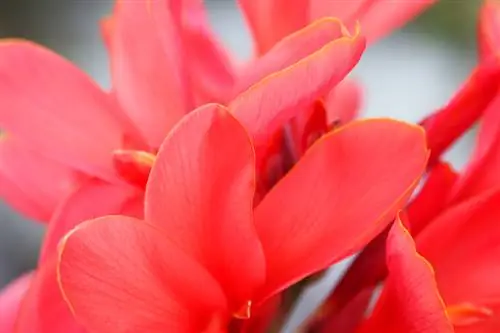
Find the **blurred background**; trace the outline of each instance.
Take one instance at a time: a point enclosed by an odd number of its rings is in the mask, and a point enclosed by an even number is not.
[[[364,116],[389,116],[411,121],[417,121],[447,101],[465,78],[475,63],[476,57],[475,35],[476,17],[481,0],[443,0],[402,30],[378,43],[367,51],[353,75],[364,83],[366,90]],[[97,21],[111,11],[113,0],[0,0],[0,37],[20,37],[32,40],[47,46],[75,62],[104,86],[108,86],[107,56],[100,38]],[[35,267],[38,247],[44,230],[40,225],[22,219],[1,203],[0,210],[0,287],[21,273]],[[245,58],[251,54],[250,39],[244,23],[233,0],[206,0],[214,28],[237,57]],[[459,168],[464,164],[473,144],[473,133],[469,133],[448,155],[453,164]]]

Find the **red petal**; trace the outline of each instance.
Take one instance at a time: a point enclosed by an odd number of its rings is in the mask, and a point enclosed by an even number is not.
[[[336,86],[324,99],[329,124],[335,123],[346,124],[357,117],[362,104],[362,86],[353,80],[345,79]]]
[[[28,273],[18,278],[10,283],[1,290],[0,291],[0,331],[3,333],[14,333],[15,323],[18,316],[18,312],[24,296],[31,282],[33,273]]]
[[[365,46],[364,38],[357,32],[354,37],[343,37],[335,40],[291,66],[270,75],[248,89],[229,104],[230,110],[247,129],[252,136],[257,147],[264,145],[271,135],[285,123],[312,105],[314,101],[322,97],[343,79],[356,64],[360,58]]]
[[[410,223],[410,229],[413,235],[418,235],[428,224],[434,218],[446,208],[451,191],[457,179],[457,175],[447,163],[439,163],[430,170],[424,185],[418,194],[409,205],[407,210]]]
[[[140,332],[158,333],[173,332],[202,332],[210,323],[221,315],[227,314],[226,300],[219,285],[200,265],[177,248],[164,233],[143,221],[121,216],[109,216],[81,224],[63,239],[60,249],[59,279],[65,297],[78,320],[80,320],[90,332],[107,332],[111,330],[117,333]]]
[[[428,262],[416,252],[413,240],[400,221],[393,225],[387,241],[387,263],[389,270],[389,275],[379,300],[372,314],[360,331],[368,333],[376,332],[393,333],[450,333],[454,332],[453,328],[447,318],[444,306],[438,291],[432,268]]]
[[[385,119],[376,119],[353,122],[320,139],[304,156],[298,163],[267,195],[255,211],[255,224],[266,255],[267,265],[267,284],[264,294],[272,294],[304,277],[356,252],[386,227],[398,210],[403,206],[416,185],[426,165],[428,155],[425,145],[425,135],[421,128],[396,121]]]
[[[158,147],[161,143],[170,129],[189,109],[189,104],[186,78],[177,31],[172,21],[165,21],[162,32],[155,24],[153,17],[148,7],[150,0],[136,0],[134,1],[118,1],[114,15],[114,32],[111,44],[111,65],[113,84],[119,102],[137,126],[152,147]],[[164,47],[162,38],[165,34],[172,38],[168,50]]]
[[[36,152],[29,150],[11,137],[5,136],[0,139],[0,196],[18,211],[24,214],[29,218],[44,222],[48,222],[57,206],[83,179],[82,175],[70,168],[43,156]]]
[[[481,8],[479,16],[479,22],[478,33],[480,57],[484,60],[499,57],[500,45],[500,2],[496,0],[485,0]]]
[[[500,237],[500,212],[498,208],[500,204],[500,191],[495,192],[472,198],[449,209],[430,224],[426,228],[416,239],[418,251],[426,257],[435,268],[439,288],[447,305],[454,305],[464,303],[471,303],[477,306],[490,305],[482,303],[493,300],[500,305],[500,280],[496,277],[500,276],[500,267],[497,262],[500,255],[500,247],[498,241]],[[496,318],[500,318],[499,312]]]
[[[426,130],[428,139],[428,143],[431,153],[429,164],[432,165],[438,161],[442,153],[457,139],[479,119],[479,118],[493,101],[496,96],[500,86],[500,66],[491,63],[478,66],[463,86],[447,105],[423,121],[423,125]]]
[[[426,9],[437,2],[438,0],[397,1],[393,0],[364,0],[368,5],[366,9],[363,13],[358,13],[359,16],[351,18],[354,20],[358,20],[366,33],[367,42],[372,43],[396,30],[400,28],[413,19]],[[320,0],[318,1],[329,2],[329,0]],[[352,25],[354,21],[349,24]]]
[[[116,179],[111,164],[111,152],[122,146],[125,134],[121,122],[113,115],[116,113],[115,106],[107,94],[101,91],[89,78],[70,63],[45,48],[23,41],[5,41],[0,44],[0,126],[15,137],[40,153],[79,170],[109,179]]]
[[[209,104],[199,108],[186,116],[167,138],[161,148],[151,174],[146,191],[146,219],[164,229],[174,243],[204,265],[221,284],[232,300],[237,303],[231,305],[238,308],[252,298],[256,287],[263,283],[265,270],[262,250],[253,225],[252,215],[255,186],[255,157],[249,137],[241,125],[221,106]]]
[[[164,25],[173,20],[178,30],[178,35],[181,36],[185,60],[187,64],[186,68],[191,76],[190,85],[198,100],[204,102],[226,101],[231,88],[234,84],[235,76],[233,65],[228,54],[212,32],[210,28],[204,5],[202,0],[186,0],[178,1],[160,0],[151,2],[151,9],[154,14],[158,28],[162,31],[169,29]],[[165,50],[172,50],[172,37],[164,34]]]
[[[498,112],[500,105],[500,97],[496,97],[485,112],[480,124],[479,132],[475,149],[468,164],[457,182],[450,199],[456,202],[473,196],[497,186],[500,184],[500,175],[498,171],[500,167],[500,113]]]
[[[242,9],[247,22],[251,30],[256,46],[258,55],[261,55],[265,53],[275,45],[281,39],[308,24],[309,0],[295,0],[292,7],[288,0],[239,0],[238,3]]]
[[[32,281],[21,305],[15,327],[15,333],[87,333],[75,320],[63,298],[58,285],[56,274],[56,270],[57,256],[52,256],[39,266],[37,270],[33,275]]]
[[[275,45],[269,52],[255,60],[245,68],[238,78],[238,83],[235,89],[235,94],[239,94],[272,73],[282,70],[296,63],[306,57],[319,50],[332,41],[346,36],[347,30],[338,19],[332,18],[326,18],[314,22],[306,27],[289,35]]]
[[[133,188],[119,185],[111,184],[98,180],[93,179],[84,183],[78,188],[59,206],[50,222],[41,248],[41,252],[39,262],[43,262],[46,258],[54,256],[59,242],[64,235],[83,221],[96,218],[107,215],[124,214],[133,200],[138,198],[142,203],[143,194],[139,191]],[[133,217],[142,218],[142,213],[141,215]]]

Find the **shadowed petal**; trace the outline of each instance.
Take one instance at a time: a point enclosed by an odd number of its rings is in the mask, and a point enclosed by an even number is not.
[[[132,206],[136,201],[143,202],[143,193],[131,187],[107,183],[96,179],[91,179],[84,183],[78,188],[73,191],[60,205],[56,211],[48,226],[41,249],[39,260],[41,264],[45,259],[54,256],[59,242],[64,235],[83,221],[100,217],[107,215],[122,214],[133,214],[129,216],[140,218],[143,217],[142,209],[133,208],[133,212],[128,209]]]

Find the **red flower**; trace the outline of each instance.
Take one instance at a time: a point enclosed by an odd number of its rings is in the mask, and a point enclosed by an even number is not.
[[[77,318],[89,329],[96,332],[142,330],[150,332],[191,332],[224,330],[230,318],[247,318],[262,302],[299,280],[357,251],[386,226],[411,193],[425,165],[427,156],[423,132],[419,128],[389,120],[371,120],[355,122],[332,133],[317,142],[291,171],[267,195],[254,210],[253,203],[255,184],[255,158],[252,144],[245,129],[222,106],[208,105],[188,115],[167,138],[161,148],[147,185],[145,218],[147,222],[122,216],[109,216],[83,223],[66,236],[60,248],[59,278],[66,298]]]

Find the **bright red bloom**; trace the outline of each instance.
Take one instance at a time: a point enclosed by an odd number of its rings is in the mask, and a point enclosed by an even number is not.
[[[61,247],[59,278],[66,297],[77,318],[92,331],[107,332],[111,326],[116,333],[140,329],[150,332],[192,332],[225,330],[230,318],[247,318],[265,300],[301,279],[357,251],[386,226],[411,193],[426,163],[427,154],[423,132],[419,128],[389,120],[371,120],[355,122],[329,134],[317,142],[299,162],[267,195],[254,210],[253,203],[255,184],[255,159],[252,142],[243,126],[221,106],[207,105],[188,115],[168,137],[161,148],[151,174],[146,191],[146,222],[122,216],[104,217],[81,224],[66,237]],[[399,162],[387,164],[391,159]]]
[[[314,20],[325,17],[335,17],[341,20],[351,30],[359,21],[367,34],[368,41],[371,43],[403,25],[435,2],[435,0],[399,1],[385,0],[354,0],[350,1],[334,0],[297,0],[292,7],[287,0],[239,0],[240,5],[252,31],[258,54],[264,54],[277,42],[287,35],[302,28]]]

